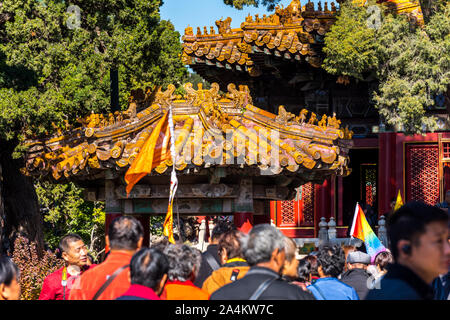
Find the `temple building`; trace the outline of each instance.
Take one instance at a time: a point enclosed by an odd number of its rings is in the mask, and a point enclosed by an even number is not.
[[[148,242],[148,215],[164,215],[167,210],[172,162],[164,161],[136,185],[128,197],[125,191],[124,175],[163,114],[172,106],[174,114],[177,159],[175,164],[179,184],[174,206],[174,213],[192,216],[231,215],[238,227],[245,231],[258,223],[273,223],[288,236],[303,240],[318,238],[320,221],[335,219],[338,239],[347,237],[357,201],[371,206],[378,216],[388,212],[390,200],[400,191],[405,200],[420,200],[433,204],[443,200],[444,191],[450,188],[450,132],[445,100],[436,103],[435,108],[427,111],[439,118],[440,131],[423,135],[407,136],[399,130],[387,131],[370,99],[369,91],[377,84],[370,74],[362,81],[330,75],[322,69],[324,36],[336,19],[337,9],[335,3],[313,4],[293,0],[287,8],[277,7],[273,15],[248,16],[238,29],[230,29],[231,18],[216,20],[215,26],[194,29],[188,26],[183,37],[182,61],[211,84],[208,90],[185,83],[183,96],[175,94],[175,87],[171,85],[165,91],[158,88],[132,91],[127,111],[106,115],[92,114],[81,120],[78,128],[70,129],[43,140],[30,140],[25,173],[57,182],[73,181],[86,189],[86,199],[104,200],[106,204],[106,226],[116,215],[133,214],[144,222]],[[423,20],[418,1],[395,0],[385,2],[400,12],[407,12],[420,24]]]
[[[321,183],[329,176],[345,176],[350,173],[348,156],[351,134],[349,130],[340,126],[340,121],[333,116],[317,119],[315,114],[303,109],[297,116],[288,112],[280,105],[278,114],[274,114],[254,106],[247,87],[228,84],[226,94],[219,93],[219,84],[213,83],[209,90],[193,89],[192,84],[184,84],[184,96],[174,94],[175,88],[172,84],[164,92],[160,88],[133,91],[130,97],[129,108],[125,111],[107,115],[93,114],[79,120],[80,125],[43,140],[29,140],[25,172],[36,177],[62,183],[72,181],[86,189],[86,199],[94,201],[106,201],[106,230],[112,219],[119,215],[130,214],[139,218],[144,225],[147,244],[149,239],[149,215],[165,215],[167,211],[172,167],[172,159],[162,161],[127,194],[124,177],[127,170],[142,150],[145,143],[165,113],[172,107],[173,115],[176,162],[175,166],[178,178],[178,186],[174,206],[174,213],[188,216],[221,215],[233,215],[235,224],[242,230],[247,232],[255,223],[270,222],[270,200],[284,200],[293,198],[298,187],[308,182]],[[163,141],[154,147],[155,152],[160,152],[168,146]]]
[[[281,103],[289,113],[297,114],[303,109],[307,109],[320,119],[324,115],[336,115],[353,134],[349,154],[352,173],[347,176],[330,176],[322,183],[307,183],[298,188],[295,200],[271,202],[271,221],[287,235],[294,238],[313,238],[318,236],[320,219],[324,217],[328,221],[332,217],[337,225],[337,237],[347,237],[356,202],[368,204],[378,216],[388,212],[391,199],[400,191],[405,201],[420,200],[433,205],[443,200],[445,190],[450,189],[450,139],[448,109],[442,96],[437,98],[435,106],[426,112],[438,118],[439,131],[422,135],[406,136],[399,127],[387,131],[370,99],[369,91],[376,86],[376,81],[369,73],[363,81],[329,75],[321,67],[324,56],[322,49],[325,35],[335,21],[337,11],[335,3],[302,3],[298,0],[294,0],[285,8],[277,6],[274,14],[267,16],[248,16],[238,29],[230,29],[230,18],[215,21],[218,32],[212,27],[197,28],[196,32],[188,26],[183,37],[182,61],[208,81],[220,83],[221,89],[229,82],[248,86],[253,99],[261,108],[274,113]],[[423,24],[422,11],[418,0],[377,1],[401,14],[408,14],[413,22]],[[366,1],[353,0],[362,6]]]

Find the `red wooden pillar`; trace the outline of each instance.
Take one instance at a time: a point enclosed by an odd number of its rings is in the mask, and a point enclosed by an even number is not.
[[[275,225],[279,225],[277,224],[276,209],[277,205],[277,201],[270,201],[270,221]]]
[[[344,202],[343,191],[344,193],[343,184],[343,178],[344,177],[341,176],[337,177],[337,201],[338,205],[337,212],[337,226],[343,226],[343,219],[344,205],[343,200]]]
[[[238,196],[235,200],[234,205],[234,223],[237,228],[242,232],[246,233],[252,228],[254,224],[253,219],[253,182],[250,178],[242,177],[239,183],[239,187]]]
[[[112,221],[116,218],[122,216],[122,213],[105,213],[105,235],[108,235],[109,227]],[[105,243],[105,253],[109,253],[108,252],[110,248]]]
[[[149,247],[150,241],[150,216],[148,215],[131,215],[134,217],[139,221],[141,222],[143,229],[143,242],[142,246]]]
[[[334,217],[335,208],[334,191],[335,177],[330,177],[325,180],[322,185],[315,185],[315,231],[315,238],[318,234],[318,225],[322,216],[328,219],[333,216]]]
[[[253,213],[251,212],[234,212],[234,223],[237,228],[241,231],[245,233],[249,232],[251,228],[252,228],[254,224],[253,219]]]
[[[116,218],[123,215],[122,210],[121,203],[116,199],[115,192],[115,188],[114,175],[109,171],[106,172],[105,187],[105,235],[108,235],[109,226],[112,221]],[[109,253],[110,248],[105,243],[105,254]]]
[[[254,225],[261,224],[269,224],[271,223],[271,219],[270,214],[267,214],[267,213],[263,215],[253,215],[253,219]]]
[[[396,133],[392,132],[388,132],[384,133],[379,133],[379,153],[378,186],[377,190],[378,194],[378,211],[380,216],[390,210],[389,204],[392,197],[396,196],[399,187],[396,182],[396,164],[397,152],[403,152],[403,150],[396,150]]]

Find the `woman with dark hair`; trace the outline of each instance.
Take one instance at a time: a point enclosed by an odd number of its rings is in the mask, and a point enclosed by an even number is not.
[[[342,248],[344,252],[345,257],[344,272],[347,271],[347,258],[349,253],[355,251],[356,251],[356,246],[350,245],[343,245]]]
[[[202,289],[210,294],[227,284],[242,278],[250,268],[246,260],[244,259],[241,244],[241,240],[244,235],[241,231],[235,229],[222,234],[219,239],[218,246],[218,251],[221,262],[221,267],[213,272],[203,283]]]
[[[310,264],[311,283],[313,283],[319,279],[320,277],[319,273],[318,272],[318,266],[317,257],[314,255],[311,254],[307,256],[303,259],[306,259]]]
[[[20,273],[18,268],[12,261],[9,257],[5,256],[0,256],[0,300],[19,300],[20,296],[21,290],[19,282],[19,275]]]
[[[307,286],[311,285],[311,264],[310,260],[306,257],[304,258],[299,260],[298,269],[298,279],[294,283],[302,288],[303,290],[308,291]]]
[[[337,245],[324,245],[319,250],[317,255],[319,279],[313,284],[307,287],[318,300],[360,300],[354,288],[351,287],[336,278],[343,272],[345,260],[344,253],[341,247]]]
[[[158,249],[144,247],[134,254],[130,263],[130,277],[131,287],[121,296],[115,300],[160,300],[159,296],[162,292],[167,279],[167,274],[169,267],[169,263],[167,257]]]
[[[374,265],[376,269],[376,272],[372,273],[373,280],[372,285],[370,289],[377,288],[379,288],[380,284],[379,284],[382,278],[387,272],[387,267],[388,265],[393,263],[394,262],[392,254],[388,251],[384,251],[377,254],[374,260]]]
[[[378,253],[375,258],[374,263],[377,268],[378,273],[381,277],[383,275],[387,272],[387,268],[388,264],[392,264],[394,262],[392,254],[388,251],[384,251],[379,253]]]

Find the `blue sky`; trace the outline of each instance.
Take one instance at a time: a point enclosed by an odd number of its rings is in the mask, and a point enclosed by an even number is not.
[[[263,7],[256,8],[254,7],[246,7],[242,10],[238,10],[230,6],[225,5],[222,0],[163,0],[164,4],[160,9],[161,19],[169,20],[174,24],[175,28],[182,35],[184,34],[184,30],[188,25],[192,26],[195,34],[197,27],[201,27],[203,33],[203,26],[207,26],[208,30],[210,26],[214,26],[216,30],[215,21],[221,18],[226,19],[228,16],[232,18],[231,28],[239,28],[241,24],[249,13],[253,16],[258,13],[261,18],[263,14],[270,14],[274,12],[269,12]],[[291,0],[283,0],[279,3],[285,7],[290,4]],[[308,1],[304,0],[300,2],[304,5]],[[313,0],[312,2],[317,2],[317,0]]]

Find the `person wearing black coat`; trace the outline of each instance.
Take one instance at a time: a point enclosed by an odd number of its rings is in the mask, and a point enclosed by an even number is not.
[[[366,300],[433,300],[432,281],[441,274],[448,272],[450,261],[450,245],[448,241],[448,230],[449,216],[441,209],[418,202],[409,202],[396,211],[391,218],[388,227],[388,235],[390,243],[390,247],[395,263],[387,266],[387,272],[380,281],[379,285],[369,291]]]
[[[198,273],[193,284],[199,288],[202,288],[204,281],[211,275],[213,271],[219,269],[221,265],[220,258],[218,252],[218,242],[221,235],[231,230],[235,227],[227,221],[219,221],[213,229],[211,234],[211,238],[210,243],[205,252],[202,253],[202,261]]]
[[[361,301],[365,298],[369,290],[369,287],[371,283],[371,276],[366,270],[371,261],[371,257],[367,254],[360,251],[349,252],[347,259],[347,271],[342,274],[340,280],[344,283],[354,288],[358,295]]]
[[[244,256],[246,260],[251,267],[244,277],[224,286],[216,291],[211,295],[210,300],[312,300],[316,300],[311,293],[304,291],[299,287],[282,280],[281,273],[285,259],[284,244],[285,246],[284,236],[279,230],[268,224],[262,224],[253,227],[247,237],[243,238],[243,246]]]

